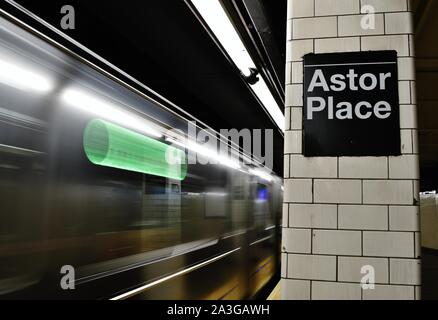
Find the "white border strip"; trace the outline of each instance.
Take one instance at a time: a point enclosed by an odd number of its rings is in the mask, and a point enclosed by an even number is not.
[[[147,289],[174,278],[191,272],[204,266],[221,259],[241,249],[241,247],[235,249],[230,251],[198,264],[169,275],[152,282],[140,287],[122,294],[110,299],[111,300],[122,300],[133,296]]]
[[[362,65],[375,65],[392,64],[396,64],[396,62],[371,62],[369,63],[354,63],[336,64],[328,64],[310,65],[304,65],[304,67],[314,67],[331,66],[344,66],[355,65],[353,66]]]

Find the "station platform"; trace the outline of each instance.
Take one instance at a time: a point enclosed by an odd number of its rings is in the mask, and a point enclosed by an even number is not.
[[[274,289],[268,297],[267,300],[281,300],[281,279],[277,284]]]

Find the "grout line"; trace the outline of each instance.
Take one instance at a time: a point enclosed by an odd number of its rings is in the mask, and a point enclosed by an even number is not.
[[[387,226],[388,224],[387,228],[387,231],[391,231],[390,224],[390,207],[388,204],[387,209]]]

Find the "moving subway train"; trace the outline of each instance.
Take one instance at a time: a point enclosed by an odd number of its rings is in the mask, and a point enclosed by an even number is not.
[[[184,140],[189,120],[99,69],[11,17],[3,14],[0,22],[0,299],[238,299],[254,297],[276,272],[278,265],[280,219],[282,194],[281,179],[265,172],[263,167],[254,160],[248,165],[217,156],[197,145]],[[190,164],[189,151],[195,151],[199,156],[216,158],[216,164]],[[238,146],[232,146],[233,154],[240,152]]]

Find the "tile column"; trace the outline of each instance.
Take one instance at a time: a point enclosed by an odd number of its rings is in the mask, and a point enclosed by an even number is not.
[[[285,192],[283,210],[282,275],[282,299],[420,299],[419,174],[415,85],[414,38],[410,2],[406,0],[288,0],[286,83],[286,124],[284,162]],[[365,51],[371,50],[394,50],[398,52],[401,139],[402,155],[395,157],[325,157],[307,158],[302,155],[303,56],[308,53],[323,53]],[[363,266],[372,266],[375,272],[375,289],[364,289],[361,284]],[[362,29],[361,22],[365,16],[361,10],[374,8],[374,29]]]

